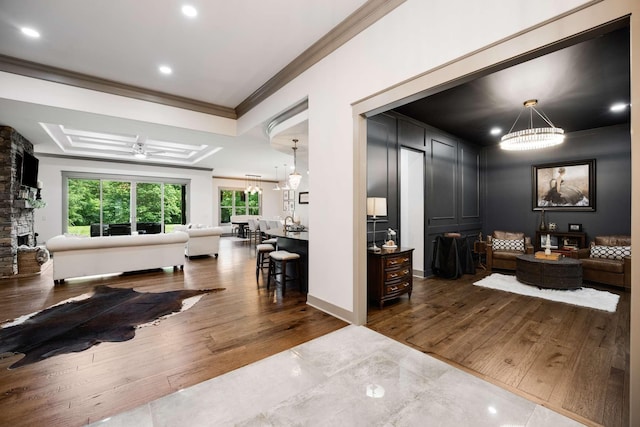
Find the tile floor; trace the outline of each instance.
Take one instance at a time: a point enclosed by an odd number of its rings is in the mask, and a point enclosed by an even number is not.
[[[268,358],[151,402],[133,410],[93,424],[102,427],[130,426],[143,427],[180,426],[446,426],[556,427],[577,426],[581,424],[464,372],[364,327],[348,326],[339,330]]]

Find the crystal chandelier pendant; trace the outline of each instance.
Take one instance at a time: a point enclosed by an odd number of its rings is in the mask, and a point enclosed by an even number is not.
[[[553,124],[544,113],[539,112],[535,107],[539,101],[533,99],[523,102],[524,109],[529,109],[529,113],[530,117],[529,121],[530,127],[523,130],[512,132],[523,110],[520,112],[509,133],[505,135],[501,138],[500,147],[505,150],[516,151],[531,150],[540,149],[553,146],[560,144],[564,141],[564,130],[556,127]],[[533,113],[534,112],[547,123],[550,127],[533,128]]]

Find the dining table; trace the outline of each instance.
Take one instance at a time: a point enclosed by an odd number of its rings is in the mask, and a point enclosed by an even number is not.
[[[248,227],[248,221],[231,221],[231,224],[234,225],[238,226],[238,228],[237,237],[242,238],[246,238],[246,231]]]

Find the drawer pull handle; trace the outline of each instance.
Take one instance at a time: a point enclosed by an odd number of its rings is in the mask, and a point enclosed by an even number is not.
[[[390,278],[395,278],[399,276],[397,273],[392,273],[391,275],[390,273]]]
[[[389,264],[394,265],[398,263],[399,261],[395,259],[391,259],[393,260],[389,260]]]
[[[398,287],[397,286],[393,286],[389,288],[390,291],[394,291],[398,290]]]

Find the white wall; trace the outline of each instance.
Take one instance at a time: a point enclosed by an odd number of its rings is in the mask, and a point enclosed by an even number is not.
[[[212,224],[212,194],[211,171],[148,166],[135,164],[78,160],[39,155],[39,180],[43,181],[42,199],[47,203],[47,207],[35,210],[35,232],[39,233],[38,240],[40,244],[49,238],[62,233],[63,228],[62,207],[62,171],[115,174],[143,176],[162,178],[177,178],[190,180],[190,192],[188,196],[189,210],[189,222],[200,224]]]
[[[313,201],[309,206],[310,243],[309,295],[315,299],[322,300],[348,313],[354,310],[354,276],[360,247],[356,246],[360,216],[355,214],[355,208],[367,195],[355,185],[357,174],[365,160],[360,158],[354,140],[354,119],[351,105],[355,102],[489,44],[558,15],[587,2],[582,0],[523,2],[507,0],[487,0],[480,2],[461,0],[431,1],[409,0],[304,73],[238,120],[238,130],[240,135],[307,97],[309,101],[309,166],[314,178],[309,188]]]

